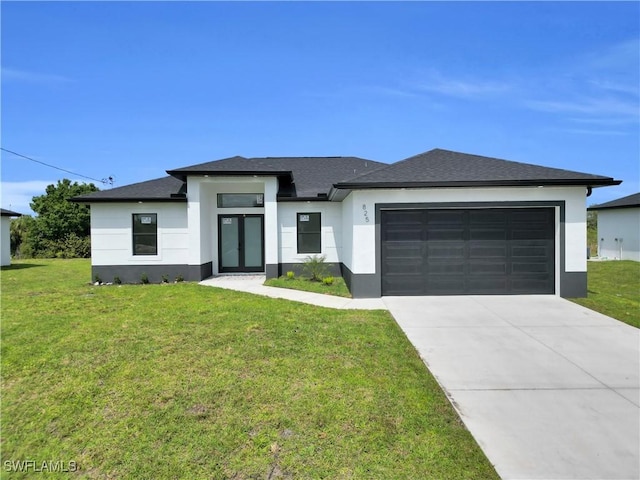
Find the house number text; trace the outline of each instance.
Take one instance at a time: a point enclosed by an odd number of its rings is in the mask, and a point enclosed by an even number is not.
[[[370,221],[368,214],[367,206],[366,204],[362,204],[363,215],[364,217],[365,223],[369,223]]]

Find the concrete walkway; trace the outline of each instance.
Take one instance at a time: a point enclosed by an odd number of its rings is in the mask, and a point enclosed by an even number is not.
[[[640,337],[637,329],[555,296],[461,296],[457,297],[385,297],[384,302],[452,401],[463,421],[503,479],[596,479],[637,480],[640,476]]]
[[[448,396],[467,427],[503,479],[570,480],[640,480],[640,330],[555,296],[457,296],[435,297],[385,297],[381,299],[350,299],[264,286],[264,275],[218,276],[205,280],[201,284],[340,309],[388,309],[419,353]]]
[[[387,310],[386,306],[380,298],[372,299],[354,299],[334,296],[283,288],[264,286],[265,279],[265,275],[223,275],[212,277],[199,283],[203,285],[246,292],[276,298],[280,298],[325,307],[339,309],[364,309],[369,310],[382,309]]]

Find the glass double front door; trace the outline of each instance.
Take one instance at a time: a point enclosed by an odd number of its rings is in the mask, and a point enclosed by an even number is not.
[[[253,215],[231,214],[231,215],[218,215],[219,272],[264,272],[264,215]]]

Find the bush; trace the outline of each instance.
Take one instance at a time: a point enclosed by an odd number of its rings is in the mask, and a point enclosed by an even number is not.
[[[293,280],[295,277],[295,272],[293,271],[287,271],[286,274],[286,278],[290,280]]]
[[[325,285],[329,286],[333,284],[335,280],[333,276],[327,276],[329,277],[324,277],[323,280],[322,280]]]
[[[326,257],[323,255],[315,255],[313,256],[309,256],[305,259],[303,267],[303,273],[308,276],[310,280],[319,282],[328,275],[328,267],[325,262]]]
[[[143,272],[141,275],[141,283],[143,284],[147,284],[149,283],[149,279],[147,273]]]
[[[162,275],[162,283],[168,283],[169,279],[168,275],[164,274],[166,275]]]
[[[117,285],[123,284],[122,283],[122,282],[119,276],[115,276],[113,280],[113,283]]]
[[[176,277],[175,281],[176,283],[180,283],[184,281],[184,278],[182,274],[178,274]]]

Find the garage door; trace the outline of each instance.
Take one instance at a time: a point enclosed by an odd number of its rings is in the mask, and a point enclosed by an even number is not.
[[[520,208],[516,209],[442,209],[382,210],[381,215],[382,295],[445,295],[470,294],[554,294],[554,233],[555,229],[554,208]]]

